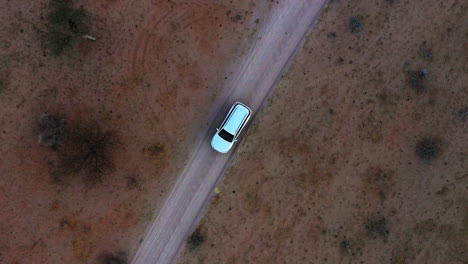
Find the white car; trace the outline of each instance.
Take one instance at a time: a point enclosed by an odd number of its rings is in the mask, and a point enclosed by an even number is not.
[[[251,115],[251,109],[244,104],[237,101],[231,108],[226,117],[220,126],[214,136],[211,142],[211,146],[217,151],[221,153],[227,153],[231,148],[236,141],[240,133],[247,123]]]

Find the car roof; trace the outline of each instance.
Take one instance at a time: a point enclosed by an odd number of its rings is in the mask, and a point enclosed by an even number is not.
[[[249,115],[250,114],[250,110],[244,106],[240,104],[237,104],[228,118],[229,118],[226,122],[224,126],[225,130],[233,135],[235,135],[245,120]]]

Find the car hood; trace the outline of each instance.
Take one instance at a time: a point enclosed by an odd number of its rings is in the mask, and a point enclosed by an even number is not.
[[[217,151],[222,153],[226,153],[229,151],[233,144],[232,142],[229,142],[225,140],[218,135],[218,133],[216,133],[213,138],[211,142],[212,147]]]

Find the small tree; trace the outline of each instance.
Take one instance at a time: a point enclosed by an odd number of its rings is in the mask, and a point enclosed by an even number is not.
[[[103,175],[114,170],[114,163],[112,157],[112,151],[121,145],[115,132],[113,131],[103,131],[98,125],[88,124],[79,126],[69,130],[67,137],[67,142],[59,151],[59,175],[80,175],[85,182],[93,184],[97,182],[101,181]]]
[[[65,127],[65,120],[44,112],[39,119],[39,123],[41,130],[39,137],[39,143],[43,146],[52,148],[57,151],[58,161],[58,168],[54,175],[54,180],[60,182],[64,176],[75,175],[82,178],[84,182],[93,184],[100,181],[104,174],[114,171],[114,164],[112,156],[112,152],[121,145],[116,132],[111,130],[104,131],[98,123],[78,123],[80,124],[67,123]],[[137,186],[137,181],[134,185]]]
[[[70,49],[77,40],[82,38],[95,39],[88,35],[89,31],[89,15],[83,6],[75,8],[72,0],[51,0],[50,7],[52,9],[47,18],[46,29],[43,36],[43,44],[54,56],[58,56],[64,53],[68,49]]]

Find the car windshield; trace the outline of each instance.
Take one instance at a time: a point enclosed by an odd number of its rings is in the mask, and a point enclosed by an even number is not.
[[[233,140],[233,138],[234,136],[225,130],[224,129],[220,131],[219,134],[220,137],[229,142],[232,142]]]

